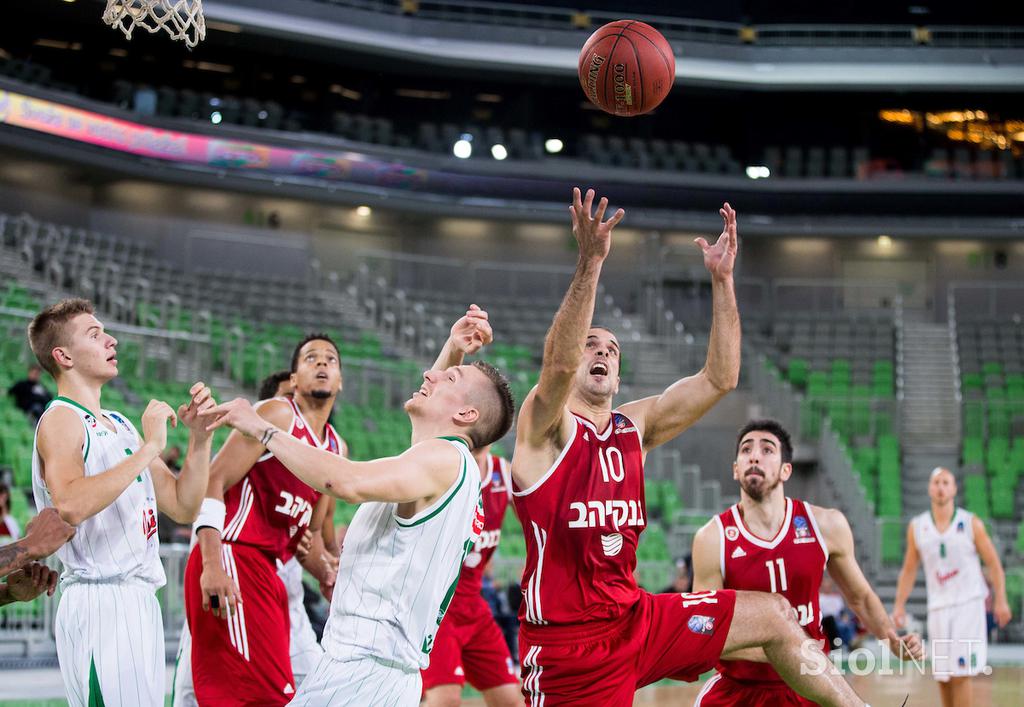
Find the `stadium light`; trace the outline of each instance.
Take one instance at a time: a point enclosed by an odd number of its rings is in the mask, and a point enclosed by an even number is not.
[[[548,138],[544,144],[545,150],[550,154],[556,154],[561,152],[564,146],[563,142],[557,138]]]
[[[460,139],[453,145],[453,153],[457,158],[466,159],[470,157],[472,153],[472,147],[470,141],[465,139]]]
[[[491,153],[494,159],[500,161],[506,159],[508,155],[507,149],[503,145],[499,144],[494,144],[491,149]]]
[[[763,165],[753,165],[746,167],[746,174],[749,178],[754,179],[766,178],[770,177],[770,171],[768,167]]]
[[[211,113],[210,119],[212,124],[217,125],[222,122],[222,117],[221,112],[215,111]]]
[[[355,210],[356,214],[361,217],[368,217],[371,215],[372,211],[371,207],[364,205],[359,205]]]

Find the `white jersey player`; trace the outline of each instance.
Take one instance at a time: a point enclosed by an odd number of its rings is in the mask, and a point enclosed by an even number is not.
[[[54,507],[66,521],[78,527],[75,537],[57,553],[63,564],[62,595],[55,620],[55,635],[61,671],[70,705],[162,705],[164,700],[164,647],[162,618],[154,591],[165,583],[157,535],[157,508],[178,522],[189,523],[196,517],[208,479],[211,437],[196,413],[213,405],[209,389],[199,382],[192,387],[190,404],[178,408],[178,418],[166,403],[151,400],[142,418],[144,441],[124,415],[100,407],[101,387],[117,375],[116,339],[105,332],[87,300],[64,300],[38,313],[29,327],[29,344],[40,363],[57,381],[58,395],[41,417],[36,432],[32,465],[33,491],[38,508]],[[166,444],[166,425],[179,419],[191,429],[189,449],[180,478],[176,479],[158,456]]]
[[[209,410],[215,426],[228,425],[258,440],[298,477],[315,488],[350,503],[362,504],[347,532],[330,617],[323,642],[326,653],[299,689],[293,705],[418,705],[421,692],[420,668],[427,665],[434,635],[454,591],[464,555],[472,547],[482,525],[479,471],[468,446],[482,447],[502,437],[512,424],[513,404],[507,382],[492,366],[480,362],[425,372],[423,385],[404,405],[412,423],[412,446],[400,456],[367,462],[348,461],[303,444],[299,445],[258,415],[247,401],[239,399]]]
[[[919,561],[923,563],[926,576],[929,650],[935,679],[939,682],[943,707],[970,707],[971,701],[969,678],[985,671],[987,659],[987,623],[985,602],[988,592],[979,561],[979,555],[989,569],[995,593],[994,612],[1000,627],[1009,622],[1011,615],[1005,591],[1005,576],[997,553],[981,521],[974,514],[955,506],[956,482],[952,472],[940,467],[932,472],[929,484],[931,510],[912,518],[907,531],[907,549],[897,588],[893,616],[896,626],[906,623],[905,605],[914,584]]]

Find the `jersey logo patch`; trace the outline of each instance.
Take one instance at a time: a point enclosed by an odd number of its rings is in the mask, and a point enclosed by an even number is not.
[[[143,510],[142,527],[143,533],[147,541],[157,533],[157,522],[156,517],[152,508],[147,508]]]
[[[603,551],[606,556],[611,557],[617,556],[621,552],[623,544],[623,536],[617,532],[609,535],[602,535],[601,539]]]
[[[132,431],[129,425],[125,419],[115,413],[109,413],[108,416],[123,427],[124,427],[126,431]]]
[[[711,635],[714,631],[714,617],[699,615],[693,615],[688,621],[688,629],[692,632],[699,635]]]
[[[807,519],[803,516],[797,516],[793,518],[794,532],[796,539],[809,538],[810,536],[810,530],[808,526]]]
[[[458,666],[457,666],[454,672],[455,677],[456,676],[465,676],[465,672],[462,666],[460,665]]]
[[[292,685],[290,684],[286,684],[286,685],[282,691],[283,694],[287,695],[294,694],[294,689]]]
[[[739,538],[739,533],[738,529],[734,526],[730,526],[725,529],[725,534],[726,538],[730,541],[735,541]]]
[[[744,557],[748,554],[741,548],[743,547],[737,546],[734,550],[731,556],[731,559],[735,559]]]
[[[965,526],[964,521],[959,521],[957,525],[957,532],[964,532],[965,530]]]

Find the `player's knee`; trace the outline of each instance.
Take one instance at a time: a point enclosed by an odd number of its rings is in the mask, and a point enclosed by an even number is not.
[[[425,707],[459,707],[461,704],[461,688],[453,685],[442,685],[426,691],[426,699],[424,703]]]
[[[782,629],[788,629],[795,627],[799,629],[799,625],[792,607],[786,598],[777,594],[767,594],[765,602],[765,612],[766,616],[773,624]]]

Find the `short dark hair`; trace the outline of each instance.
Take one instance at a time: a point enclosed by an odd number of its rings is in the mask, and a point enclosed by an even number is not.
[[[267,376],[260,384],[257,400],[265,400],[275,397],[279,386],[282,382],[290,379],[291,371],[285,370],[281,370]]]
[[[300,353],[302,348],[311,341],[320,340],[326,341],[334,347],[340,358],[340,349],[333,339],[328,334],[320,332],[308,334],[298,343],[294,349],[291,360],[290,369],[290,373],[294,373],[297,369]]]
[[[754,431],[771,433],[779,441],[781,456],[783,463],[791,463],[793,456],[793,448],[790,435],[778,421],[771,419],[756,419],[750,421],[740,429],[737,437],[736,448],[736,455],[738,455],[741,442],[747,434]]]
[[[35,316],[28,327],[28,338],[30,346],[40,366],[55,378],[60,374],[60,368],[52,356],[53,349],[67,344],[67,323],[78,314],[94,314],[95,308],[91,301],[79,298],[71,298],[62,300],[44,309]]]
[[[480,419],[469,432],[474,449],[482,448],[504,437],[511,427],[515,410],[515,402],[507,378],[494,366],[483,361],[473,361],[472,366],[486,375],[492,384],[495,400],[490,400],[486,410],[480,410],[481,415]]]

